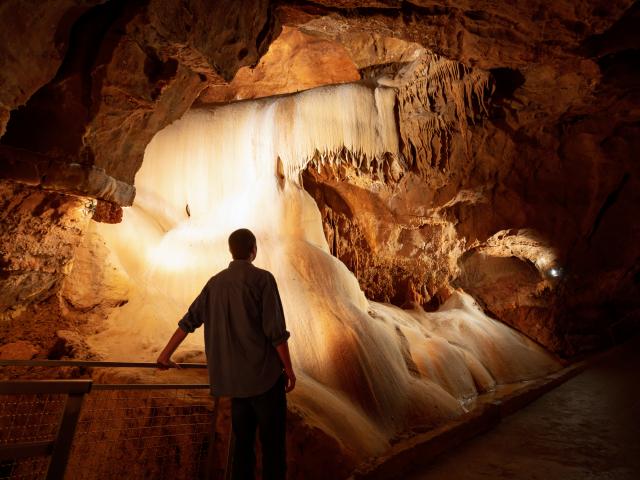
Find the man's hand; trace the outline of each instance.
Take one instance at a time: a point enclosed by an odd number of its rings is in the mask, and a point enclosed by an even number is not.
[[[180,369],[181,368],[177,363],[173,362],[170,358],[165,355],[161,354],[156,361],[160,370],[166,370],[172,368]]]
[[[293,369],[289,368],[290,369],[285,369],[284,372],[287,378],[287,381],[285,387],[285,392],[288,393],[292,391],[295,387],[296,381],[296,377],[293,371]]]
[[[158,368],[162,370],[166,370],[170,368],[180,368],[179,365],[172,361],[171,357],[177,348],[188,334],[178,327],[169,341],[160,354],[156,361]]]
[[[285,388],[285,392],[288,393],[294,389],[296,381],[296,377],[293,371],[290,356],[288,344],[286,340],[275,347],[278,354],[282,363],[284,372],[287,377],[287,382]]]

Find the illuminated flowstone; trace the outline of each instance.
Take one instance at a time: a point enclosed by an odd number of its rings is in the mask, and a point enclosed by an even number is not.
[[[290,331],[293,360],[299,374],[299,385],[291,396],[291,404],[312,424],[334,437],[356,459],[381,453],[393,436],[415,424],[434,425],[464,412],[464,401],[499,384],[537,377],[559,368],[557,363],[544,351],[513,330],[485,316],[468,295],[456,291],[438,312],[408,311],[367,300],[351,272],[329,253],[317,205],[301,186],[301,174],[313,158],[317,169],[336,151],[349,150],[351,162],[375,165],[400,161],[394,110],[395,94],[392,89],[347,85],[317,89],[291,96],[235,104],[208,110],[194,110],[156,135],[147,148],[144,163],[136,178],[138,193],[133,207],[125,210],[123,224],[97,227],[133,287],[128,304],[114,311],[105,330],[88,340],[104,357],[150,360],[210,276],[228,265],[227,236],[238,227],[252,228],[258,239],[257,265],[273,272],[278,282]],[[187,347],[202,348],[201,332],[188,337]]]

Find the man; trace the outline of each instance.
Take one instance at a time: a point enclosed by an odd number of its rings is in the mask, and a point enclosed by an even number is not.
[[[263,476],[265,480],[285,479],[286,467],[285,441],[286,403],[285,393],[293,390],[296,380],[291,363],[287,341],[290,335],[286,328],[283,309],[273,274],[252,265],[257,253],[256,237],[248,229],[239,229],[229,236],[229,246],[233,259],[229,267],[211,278],[180,321],[177,329],[157,359],[158,366],[164,369],[177,366],[171,360],[171,356],[187,335],[203,324],[205,329],[205,345],[212,395],[232,397],[232,428],[236,438],[234,458],[231,466],[233,479],[254,479],[256,427],[259,427],[263,458]]]

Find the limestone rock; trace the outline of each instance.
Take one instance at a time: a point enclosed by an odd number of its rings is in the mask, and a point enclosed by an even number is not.
[[[566,0],[550,3],[541,1],[504,5],[485,0],[472,2],[467,0],[444,1],[376,2],[363,6],[361,2],[340,0],[317,2],[283,2],[277,12],[284,24],[297,26],[304,31],[333,38],[349,33],[373,33],[415,42],[447,58],[484,69],[499,67],[517,68],[554,55],[565,56],[564,52],[577,48],[586,37],[605,32],[634,3],[630,0],[611,2],[590,1],[577,3]]]
[[[407,171],[397,182],[391,181],[385,182],[376,176],[344,167],[335,170],[325,165],[320,172],[309,166],[303,177],[305,187],[318,204],[323,220],[325,234],[331,253],[341,260],[356,276],[367,298],[409,308],[417,304],[429,309],[435,308],[446,299],[447,286],[457,273],[457,260],[464,250],[464,239],[457,238],[454,225],[429,208],[430,188],[416,175]]]
[[[480,249],[468,253],[461,261],[461,274],[456,283],[480,302],[488,312],[551,350],[558,351],[564,347],[553,316],[554,288],[557,282],[547,274],[538,270],[532,262],[513,256],[503,256],[491,255]]]
[[[54,294],[60,286],[64,277],[69,271],[76,248],[81,240],[82,232],[89,220],[89,212],[85,209],[86,199],[48,192],[17,184],[0,181],[0,252],[2,256],[0,267],[0,312],[18,309],[31,303],[41,301]]]
[[[56,340],[48,353],[47,358],[52,359],[73,358],[82,360],[86,360],[93,357],[90,347],[87,344],[80,333],[69,330],[60,330],[56,332]]]
[[[121,206],[114,203],[100,200],[99,199],[96,203],[92,218],[95,222],[108,223],[115,224],[121,222],[123,214]]]
[[[6,126],[9,120],[10,115],[10,111],[8,109],[4,108],[0,108],[0,137],[4,134],[6,130]]]
[[[62,160],[56,160],[49,157],[26,150],[0,145],[0,176],[6,179],[35,187],[41,187],[45,190],[96,198],[117,205],[131,205],[135,195],[135,188],[131,185],[117,180],[105,173],[104,169],[76,163],[68,163]]]
[[[28,342],[20,340],[15,342],[0,345],[0,360],[29,360],[35,357],[39,351],[34,345]]]
[[[69,274],[65,279],[61,292],[62,297],[73,310],[84,312],[113,308],[125,304],[128,298],[129,286],[129,278],[110,259],[110,253],[103,241],[95,232],[93,227],[89,226],[75,254]]]
[[[0,138],[3,134],[9,119],[9,112],[24,104],[37,90],[53,78],[62,62],[69,43],[69,34],[74,21],[89,8],[104,2],[106,0],[58,0],[47,2],[46,7],[39,0],[6,0],[0,6],[0,62],[2,66],[0,70]]]
[[[257,98],[294,92],[323,85],[356,81],[361,78],[349,54],[341,44],[303,33],[294,28],[284,27],[281,34],[270,46],[268,51],[254,68],[244,67],[239,70],[233,80],[228,84],[220,84],[207,87],[199,97],[199,103],[216,103]]]

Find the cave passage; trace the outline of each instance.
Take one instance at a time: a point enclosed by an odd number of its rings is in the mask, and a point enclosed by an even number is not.
[[[188,336],[172,359],[196,367],[158,372],[157,355],[206,281],[230,263],[227,238],[234,229],[250,228],[258,239],[257,265],[275,274],[283,301],[297,386],[287,397],[288,476],[292,479],[318,479],[399,476],[429,450],[466,450],[435,469],[433,478],[500,477],[554,477],[549,464],[560,465],[558,478],[626,474],[637,465],[623,455],[640,457],[633,432],[634,389],[624,392],[639,355],[624,354],[606,368],[588,369],[589,355],[628,340],[640,330],[640,28],[640,2],[587,0],[554,2],[286,0],[73,0],[43,1],[3,0],[0,4],[0,369],[8,410],[0,414],[0,477],[47,467],[61,449],[34,435],[60,424],[43,416],[61,402],[54,398],[44,406],[13,393],[40,379],[82,379],[89,389],[73,442],[67,477],[193,477],[211,452],[209,466],[223,467],[230,426],[230,404],[207,394],[203,328]],[[536,414],[510,423],[507,415],[571,376],[576,381],[539,403]],[[466,435],[509,422],[512,428],[479,438],[471,452],[460,443]],[[17,430],[37,458],[22,458]]]

